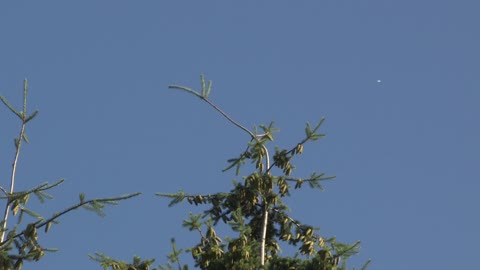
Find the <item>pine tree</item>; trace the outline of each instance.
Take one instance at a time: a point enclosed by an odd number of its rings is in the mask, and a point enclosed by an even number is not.
[[[181,191],[173,194],[165,193],[156,194],[171,200],[169,206],[184,202],[197,206],[203,206],[207,209],[197,214],[190,214],[189,218],[183,221],[183,227],[199,234],[199,243],[185,250],[176,248],[175,239],[171,239],[172,251],[167,257],[169,262],[160,269],[189,269],[188,265],[180,263],[181,256],[185,251],[192,255],[197,268],[208,270],[288,269],[317,270],[347,269],[347,259],[358,252],[360,241],[350,244],[340,243],[333,237],[320,236],[318,228],[303,223],[290,214],[288,206],[283,202],[284,198],[292,195],[291,190],[303,188],[307,184],[310,188],[323,189],[322,183],[335,177],[315,172],[304,178],[294,176],[294,158],[302,153],[307,142],[315,141],[326,136],[318,131],[325,120],[323,117],[316,125],[306,124],[305,135],[297,144],[287,148],[275,147],[272,152],[268,147],[274,139],[274,133],[278,131],[273,124],[261,125],[250,130],[240,124],[209,100],[212,81],[207,82],[201,75],[201,92],[183,86],[173,85],[168,88],[184,91],[199,98],[218,112],[232,124],[247,134],[250,138],[245,148],[237,157],[228,160],[228,165],[223,171],[233,170],[238,177],[245,164],[252,163],[253,172],[241,177],[241,181],[234,182],[231,191],[207,194],[187,193]],[[3,194],[0,198],[5,200],[5,211],[3,220],[0,224],[0,270],[21,269],[24,261],[38,261],[49,251],[56,251],[40,244],[38,230],[43,229],[47,232],[63,215],[79,208],[85,208],[103,216],[103,208],[108,204],[115,204],[119,201],[140,195],[140,192],[111,198],[85,199],[85,194],[79,194],[79,203],[45,218],[27,207],[28,200],[33,193],[42,203],[52,197],[45,192],[63,183],[62,179],[52,184],[41,184],[24,191],[15,191],[15,177],[22,143],[27,143],[26,126],[39,112],[27,113],[27,81],[24,80],[23,110],[17,110],[1,95],[0,99],[9,110],[21,120],[21,127],[18,137],[14,140],[15,150],[9,189],[1,187]],[[148,270],[154,263],[153,259],[143,260],[135,255],[132,262],[118,261],[100,253],[89,256],[105,269],[134,270]],[[298,247],[298,254],[291,256],[283,256],[279,253],[281,245],[292,245]],[[230,227],[234,236],[219,237],[215,230],[220,222]],[[27,223],[22,220],[25,214],[33,217],[36,221]],[[11,215],[18,217],[13,226],[7,226]],[[367,261],[360,269],[365,269],[370,261]]]
[[[346,262],[348,258],[358,252],[360,242],[347,244],[336,241],[335,237],[327,238],[318,234],[318,228],[303,223],[290,215],[288,206],[283,202],[283,198],[291,195],[291,189],[299,189],[307,185],[311,188],[323,189],[322,182],[335,177],[315,172],[304,178],[292,176],[295,168],[292,162],[295,156],[302,154],[306,143],[320,139],[326,136],[318,131],[326,118],[322,118],[316,125],[306,124],[304,137],[295,145],[289,148],[276,147],[272,153],[267,146],[274,140],[275,129],[273,122],[267,125],[260,125],[250,130],[234,120],[208,99],[213,82],[207,82],[202,74],[201,79],[201,91],[198,92],[188,87],[172,85],[168,88],[184,91],[199,98],[213,108],[232,124],[247,134],[249,138],[246,148],[236,157],[228,160],[229,165],[222,171],[234,169],[237,177],[245,163],[254,164],[255,169],[249,174],[242,177],[242,181],[236,182],[230,191],[210,194],[200,194],[180,192],[174,194],[158,193],[156,195],[172,199],[169,207],[185,201],[194,206],[205,205],[208,209],[198,214],[190,214],[189,218],[182,223],[188,230],[198,232],[200,242],[187,250],[193,257],[197,268],[209,270],[286,269],[322,270],[333,269],[347,269]],[[168,256],[169,262],[161,269],[188,269],[187,265],[180,265],[179,253],[172,238],[172,253]],[[219,222],[226,223],[237,236],[220,238],[214,229]],[[298,255],[290,257],[282,257],[279,253],[281,243],[298,247]],[[368,260],[360,269],[365,269],[369,262]]]
[[[17,110],[2,95],[0,98],[3,104],[15,115],[20,119],[21,124],[18,137],[14,139],[15,152],[12,164],[10,181],[8,189],[4,188],[2,182],[0,186],[1,193],[0,198],[5,201],[3,218],[0,224],[0,270],[20,270],[26,261],[38,261],[47,253],[58,250],[54,248],[47,248],[41,245],[39,238],[38,229],[44,229],[47,233],[52,225],[59,223],[59,218],[64,215],[76,209],[83,208],[94,212],[101,216],[104,216],[103,208],[109,204],[116,204],[120,201],[140,195],[140,193],[136,193],[110,198],[86,199],[83,193],[79,193],[79,202],[57,213],[53,213],[50,217],[46,218],[42,216],[33,210],[26,207],[32,194],[39,200],[42,204],[53,197],[47,191],[57,187],[64,182],[63,178],[52,184],[47,183],[43,183],[24,191],[15,191],[16,174],[18,167],[20,154],[23,144],[29,142],[26,132],[26,125],[38,115],[38,110],[28,115],[27,108],[28,83],[25,78],[23,86],[23,105],[21,110]],[[28,223],[23,221],[26,214],[36,220]],[[18,218],[13,225],[9,226],[9,219],[12,215]]]

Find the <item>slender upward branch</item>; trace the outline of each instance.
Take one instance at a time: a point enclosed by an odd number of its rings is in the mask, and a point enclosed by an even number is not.
[[[27,115],[26,109],[27,89],[28,86],[26,78],[24,81],[23,102],[23,110],[21,115],[22,119],[22,123],[18,138],[17,138],[15,143],[16,149],[14,159],[12,164],[12,168],[10,180],[10,185],[9,194],[12,194],[14,191],[15,179],[17,166],[22,142],[25,136],[26,119]],[[5,236],[7,224],[8,219],[11,207],[11,203],[7,203],[5,208],[3,221],[1,231],[0,238],[0,242],[3,242]]]
[[[14,160],[12,164],[12,169],[10,181],[10,185],[9,194],[13,194],[14,190],[15,180],[16,171],[20,152],[21,143],[25,128],[25,124],[22,124],[22,126],[19,137],[18,138],[18,143],[16,149]],[[3,242],[6,230],[7,224],[8,219],[11,207],[11,203],[7,203],[6,207],[5,208],[3,222],[1,230],[0,241],[1,242]]]
[[[261,265],[263,266],[265,262],[265,250],[266,238],[268,221],[268,217],[269,211],[268,207],[264,202],[263,216],[262,225],[261,246],[261,250],[260,255]]]

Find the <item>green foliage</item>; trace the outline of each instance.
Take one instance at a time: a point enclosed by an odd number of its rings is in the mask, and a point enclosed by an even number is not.
[[[146,260],[142,261],[140,257],[134,256],[132,263],[128,263],[124,261],[118,261],[111,258],[101,253],[97,253],[88,256],[93,260],[99,262],[102,267],[106,270],[110,268],[117,270],[149,270],[151,265],[154,263],[154,259]],[[152,269],[155,270],[156,268]]]
[[[278,132],[272,121],[269,125],[260,125],[249,130],[234,120],[208,99],[213,81],[208,81],[201,75],[201,91],[196,91],[188,87],[173,85],[168,88],[181,90],[199,97],[231,123],[249,135],[246,147],[236,158],[229,159],[225,171],[235,168],[235,175],[239,175],[242,168],[246,163],[252,163],[256,169],[234,182],[231,191],[208,194],[188,194],[181,190],[174,194],[158,193],[156,194],[170,199],[169,207],[184,202],[197,206],[202,205],[207,209],[197,214],[190,213],[189,218],[183,221],[183,227],[199,234],[199,243],[185,250],[176,248],[175,239],[171,239],[172,252],[167,257],[167,264],[159,267],[163,270],[188,270],[188,265],[180,263],[181,254],[187,252],[191,254],[195,262],[195,267],[211,270],[278,269],[320,270],[347,269],[346,259],[358,252],[360,242],[349,244],[339,242],[333,237],[327,238],[319,234],[319,229],[301,222],[290,215],[288,206],[281,200],[286,196],[292,196],[292,190],[301,189],[306,182],[310,188],[323,190],[322,181],[330,180],[335,177],[314,172],[308,177],[299,177],[293,176],[295,169],[293,162],[296,156],[303,153],[305,144],[310,141],[315,141],[326,136],[318,132],[325,119],[324,117],[313,127],[307,122],[305,129],[305,135],[295,146],[288,148],[275,147],[272,153],[267,146],[275,140],[273,134]],[[26,207],[32,194],[43,204],[53,197],[46,192],[63,183],[63,179],[51,184],[45,183],[24,191],[14,191],[15,177],[22,142],[29,142],[26,132],[26,125],[39,114],[37,110],[28,115],[27,108],[27,98],[28,82],[24,80],[22,110],[17,110],[1,95],[1,102],[22,121],[18,137],[14,139],[15,152],[9,190],[0,185],[0,199],[5,200],[5,215],[0,224],[0,270],[21,269],[24,261],[38,261],[48,252],[57,251],[40,245],[38,230],[43,228],[47,233],[52,225],[58,223],[61,216],[79,208],[83,208],[104,217],[104,207],[140,195],[135,193],[109,198],[86,199],[85,194],[79,193],[79,202],[60,212],[54,213],[48,219]],[[154,259],[143,260],[135,255],[131,263],[113,259],[101,253],[88,256],[106,269],[133,270],[147,270],[154,264]],[[219,237],[215,229],[219,222],[226,224],[234,232],[234,236]],[[281,245],[290,245],[298,247],[298,253],[294,256],[280,256]],[[8,217],[16,215],[17,219],[13,226],[8,226]],[[24,215],[30,216],[31,223],[25,222]],[[367,261],[361,269],[365,269],[371,261]]]
[[[15,153],[13,161],[10,182],[10,186],[8,190],[1,185],[0,189],[2,192],[0,199],[5,201],[5,208],[3,220],[0,223],[0,270],[20,270],[26,261],[38,261],[48,252],[56,251],[56,249],[44,247],[40,244],[38,230],[43,229],[47,233],[53,224],[57,224],[59,218],[65,214],[82,207],[88,210],[93,211],[101,216],[105,216],[103,210],[106,204],[117,204],[118,201],[131,198],[140,195],[140,193],[136,193],[110,198],[99,198],[86,200],[83,193],[79,195],[80,202],[60,212],[52,214],[50,218],[45,218],[33,210],[26,207],[32,194],[38,199],[40,203],[44,203],[53,198],[47,191],[51,189],[55,188],[65,181],[62,179],[52,184],[44,183],[25,191],[15,191],[15,179],[19,156],[22,146],[22,142],[29,142],[26,132],[26,126],[39,112],[35,111],[28,116],[27,108],[28,82],[24,79],[23,96],[23,106],[22,110],[18,110],[13,106],[1,95],[0,99],[7,108],[21,120],[21,127],[18,137],[14,139]],[[17,220],[12,226],[8,226],[9,216],[16,216]],[[27,214],[32,222],[27,223],[23,217]]]
[[[201,93],[198,92],[190,88],[182,86],[174,85],[169,86],[169,88],[173,89],[177,89],[185,91],[194,95],[202,99],[207,99],[210,93],[210,92],[212,85],[212,81],[209,81],[208,86],[206,86],[206,82],[203,73],[200,78],[201,80]]]
[[[174,238],[172,238],[171,241],[172,251],[173,252],[166,256],[169,260],[167,264],[167,266],[161,266],[159,267],[163,270],[172,270],[176,269],[172,266],[175,264],[179,265],[178,266],[178,270],[188,270],[188,265],[183,265],[183,268],[181,265],[179,256],[183,253],[183,249],[177,249]]]
[[[196,267],[209,270],[226,269],[319,269],[323,270],[340,268],[346,270],[346,259],[358,252],[359,242],[348,244],[337,242],[335,238],[324,238],[317,233],[319,229],[302,223],[290,216],[287,205],[282,201],[283,197],[291,195],[291,189],[301,189],[306,182],[310,188],[323,189],[321,181],[330,180],[335,176],[327,176],[323,173],[313,172],[308,178],[292,177],[295,167],[293,163],[295,156],[303,153],[305,144],[310,141],[315,141],[326,136],[318,131],[326,118],[322,118],[313,128],[308,122],[305,128],[305,136],[292,148],[275,148],[272,158],[267,146],[269,142],[274,141],[273,133],[278,131],[271,122],[268,126],[260,125],[261,135],[256,127],[251,131],[235,121],[208,99],[211,88],[211,80],[207,88],[203,74],[201,80],[201,93],[184,86],[173,85],[168,88],[185,91],[200,98],[208,104],[234,125],[249,134],[250,139],[245,150],[237,157],[228,160],[229,164],[223,171],[235,168],[235,174],[239,175],[242,166],[248,162],[255,165],[255,170],[242,178],[243,182],[234,182],[234,187],[228,192],[205,194],[187,194],[182,190],[173,194],[157,193],[157,195],[171,199],[169,207],[185,201],[192,205],[204,205],[208,208],[199,214],[190,214],[189,219],[184,220],[183,224],[189,231],[198,231],[200,242],[187,250],[194,258]],[[236,234],[235,238],[226,237],[222,239],[215,233],[215,227],[219,222],[227,224]],[[279,256],[281,243],[298,247],[298,254],[294,257],[283,257]],[[174,249],[174,256],[169,254],[169,265],[161,269],[172,269],[172,263],[178,263],[178,269],[181,269],[178,254]]]

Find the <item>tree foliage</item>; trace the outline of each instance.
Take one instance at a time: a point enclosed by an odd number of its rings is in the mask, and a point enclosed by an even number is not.
[[[210,101],[209,96],[212,84],[211,80],[207,85],[202,74],[201,79],[201,91],[196,91],[188,87],[173,85],[168,88],[184,91],[199,98],[217,111],[231,123],[249,135],[249,141],[245,149],[236,157],[228,160],[228,165],[223,171],[234,169],[237,177],[243,165],[247,163],[253,164],[255,169],[247,175],[241,177],[241,181],[234,182],[232,189],[228,192],[205,194],[186,193],[182,191],[173,194],[157,193],[157,195],[171,199],[169,206],[184,202],[197,206],[205,205],[208,209],[198,214],[192,214],[183,222],[183,226],[189,230],[198,232],[200,240],[198,244],[186,250],[193,256],[195,267],[208,270],[239,269],[338,269],[346,269],[346,260],[358,252],[360,241],[350,244],[338,242],[335,237],[325,237],[320,235],[316,227],[303,223],[292,216],[287,205],[283,202],[283,198],[292,195],[292,190],[303,188],[305,184],[314,189],[323,189],[322,182],[335,178],[324,173],[312,172],[310,176],[302,177],[293,176],[295,166],[293,162],[294,158],[302,153],[307,142],[315,141],[326,136],[318,131],[326,118],[321,118],[319,122],[313,126],[307,122],[304,137],[295,145],[289,148],[275,147],[272,153],[267,146],[274,140],[275,127],[273,122],[268,125],[261,125],[250,130],[241,125]],[[216,234],[215,227],[220,222],[227,224],[235,234],[235,237],[227,236],[223,238]],[[283,243],[298,247],[298,254],[292,257],[281,257],[280,248]],[[162,266],[162,269],[175,269],[175,264],[180,269],[187,269],[187,265],[180,266],[179,256],[171,256],[167,266]],[[366,268],[367,262],[362,268]]]
[[[43,217],[35,211],[27,207],[31,195],[34,195],[42,204],[53,197],[46,192],[56,187],[64,182],[63,178],[52,184],[46,183],[40,184],[30,189],[22,191],[15,191],[16,174],[19,162],[19,158],[23,143],[29,142],[26,132],[26,125],[38,115],[38,110],[28,115],[27,108],[28,82],[24,79],[23,90],[23,105],[21,110],[18,110],[7,101],[7,99],[0,95],[0,99],[5,106],[15,115],[19,118],[21,123],[18,137],[14,139],[15,152],[12,164],[11,173],[8,190],[4,185],[4,183],[0,183],[0,188],[1,192],[0,199],[4,201],[4,215],[0,225],[0,270],[21,270],[24,262],[33,261],[38,261],[48,252],[56,251],[56,248],[47,248],[41,245],[39,238],[39,230],[42,229],[47,233],[53,224],[58,224],[60,217],[70,212],[79,208],[83,208],[96,213],[101,216],[105,215],[103,210],[107,204],[117,204],[119,201],[131,198],[139,195],[141,193],[134,193],[122,196],[107,198],[86,199],[83,193],[79,194],[79,202],[59,212],[52,213],[50,217]],[[18,219],[9,225],[9,216],[14,216]],[[24,219],[25,215],[29,216],[35,221],[29,222]]]
[[[233,119],[209,99],[212,82],[207,83],[202,74],[200,91],[177,85],[172,85],[168,88],[184,91],[199,98],[214,109],[232,124],[248,135],[248,141],[243,151],[227,161],[227,165],[222,171],[234,171],[238,179],[234,181],[232,189],[226,192],[209,193],[205,194],[187,193],[182,190],[176,193],[155,193],[159,196],[170,199],[169,207],[185,202],[195,206],[202,206],[204,210],[196,214],[190,213],[189,217],[183,221],[183,228],[198,233],[199,239],[197,244],[184,250],[176,247],[175,239],[171,239],[172,252],[167,255],[167,263],[158,267],[163,270],[187,270],[190,266],[181,263],[182,254],[189,253],[194,258],[194,267],[207,270],[244,270],[255,269],[320,270],[347,269],[347,259],[359,251],[359,241],[349,244],[337,241],[335,237],[327,237],[320,234],[318,228],[302,222],[294,217],[284,201],[284,197],[293,196],[294,190],[306,187],[322,190],[324,181],[331,180],[336,177],[315,172],[303,177],[295,176],[295,157],[302,154],[307,143],[321,139],[326,136],[319,131],[326,118],[322,118],[314,125],[307,123],[305,127],[305,134],[295,145],[285,148],[270,145],[277,130],[272,122],[267,125],[260,125],[250,130]],[[57,249],[43,247],[39,240],[39,228],[48,232],[52,225],[58,223],[61,216],[79,208],[84,208],[104,217],[103,209],[109,204],[116,204],[120,201],[137,196],[141,193],[134,193],[118,197],[87,199],[83,193],[79,194],[78,202],[62,211],[54,213],[45,218],[27,206],[32,193],[42,204],[53,197],[46,192],[64,183],[62,179],[52,184],[44,183],[23,191],[15,191],[15,177],[22,145],[29,142],[26,132],[26,125],[39,114],[37,110],[30,114],[27,111],[27,93],[28,85],[25,79],[23,90],[23,110],[17,110],[1,95],[0,100],[21,122],[19,134],[14,141],[15,151],[8,189],[2,185],[0,198],[5,202],[4,218],[0,223],[0,270],[21,269],[25,261],[39,261],[46,253]],[[105,269],[126,270],[148,270],[154,265],[154,259],[145,259],[135,256],[131,263],[111,258],[101,253],[95,253],[89,257]],[[221,236],[215,232],[221,222],[231,229],[231,235]],[[295,246],[299,252],[291,256],[281,254],[281,246]],[[240,176],[246,164],[252,164],[247,169],[254,168],[248,174]],[[33,218],[34,222],[29,222],[24,219],[25,214]],[[18,219],[13,223],[8,219],[12,216]],[[360,269],[365,269],[370,261],[367,261]]]

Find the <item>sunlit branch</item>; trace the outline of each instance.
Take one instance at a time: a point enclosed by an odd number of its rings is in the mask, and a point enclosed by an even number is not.
[[[139,195],[142,193],[138,192],[135,193],[122,196],[108,198],[104,198],[92,199],[81,202],[66,209],[61,212],[55,214],[50,218],[46,220],[40,220],[34,223],[35,224],[35,228],[40,228],[48,224],[49,223],[53,222],[58,218],[64,215],[69,212],[77,209],[83,206],[94,203],[94,202],[107,203],[114,203],[121,200],[125,200]],[[4,241],[2,240],[0,244],[0,248],[7,242],[11,239],[19,237],[25,233],[23,232],[22,232],[15,235],[9,239]]]

